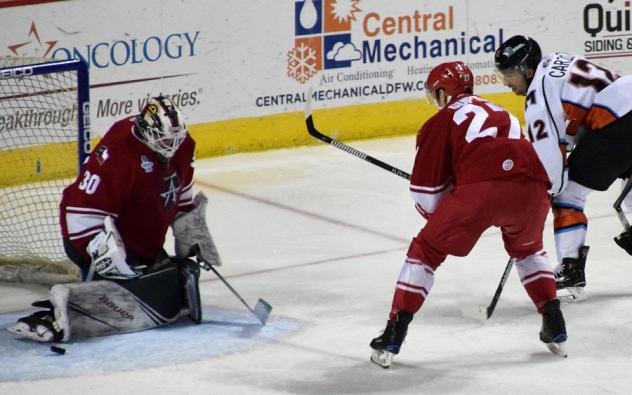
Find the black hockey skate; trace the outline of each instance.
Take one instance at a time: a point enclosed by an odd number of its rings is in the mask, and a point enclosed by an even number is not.
[[[40,342],[57,342],[62,340],[63,336],[63,331],[58,328],[54,321],[52,310],[48,311],[38,311],[28,316],[19,319],[16,324],[7,328],[7,330],[15,334]]]
[[[409,323],[413,320],[413,315],[404,311],[398,312],[396,321],[388,321],[385,329],[382,334],[371,341],[370,346],[373,350],[371,357],[371,361],[384,368],[390,367],[394,355],[398,354],[402,344],[406,336]]]
[[[541,330],[539,334],[540,340],[545,343],[550,351],[555,354],[566,358],[567,354],[565,348],[565,343],[567,339],[567,335],[565,325],[565,321],[562,313],[560,309],[560,301],[557,299],[553,299],[546,303],[543,309],[542,317],[543,321]]]
[[[557,290],[566,289],[570,295],[569,300],[581,300],[585,298],[584,293],[584,287],[586,286],[585,269],[586,260],[589,246],[584,246],[579,249],[578,258],[564,258],[560,267],[555,274],[556,284]]]

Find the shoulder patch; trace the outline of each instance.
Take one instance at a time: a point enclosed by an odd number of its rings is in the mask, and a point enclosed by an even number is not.
[[[146,173],[150,173],[153,172],[154,163],[145,155],[142,155],[141,158],[141,163],[140,165]]]
[[[108,150],[106,146],[100,146],[95,153],[95,156],[97,161],[101,166],[109,157]]]

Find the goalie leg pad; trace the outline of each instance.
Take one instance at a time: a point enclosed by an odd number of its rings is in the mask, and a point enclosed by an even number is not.
[[[179,317],[182,300],[182,287],[177,267],[172,264],[164,269],[144,275],[136,279],[118,282],[110,281],[97,281],[62,284],[53,286],[49,295],[54,308],[56,323],[64,334],[64,341],[78,337],[87,337],[134,332],[152,328],[175,322]]]

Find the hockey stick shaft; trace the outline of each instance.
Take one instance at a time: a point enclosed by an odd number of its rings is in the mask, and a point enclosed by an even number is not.
[[[248,304],[241,296],[227,281],[213,266],[207,265],[208,268],[214,272],[217,276],[228,288],[254,316],[264,325],[269,315],[271,310],[271,306],[266,302],[262,299],[259,299],[255,308],[256,309],[251,308]]]
[[[632,176],[627,181],[619,196],[613,205],[613,206],[622,225],[626,231],[630,229],[630,225],[621,207],[622,203],[625,198],[630,192],[632,189]]]
[[[309,134],[318,139],[352,155],[388,171],[405,179],[410,180],[410,174],[406,172],[358,150],[350,146],[340,142],[322,133],[315,127],[311,108],[312,90],[310,89],[308,93],[308,97],[306,98],[305,117],[306,126]]]
[[[489,319],[493,313],[497,303],[503,290],[513,266],[514,261],[513,258],[510,258],[506,266],[495,293],[490,304],[487,308],[487,319]]]

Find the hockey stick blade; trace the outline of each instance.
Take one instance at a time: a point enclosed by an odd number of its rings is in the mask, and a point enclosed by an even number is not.
[[[514,260],[510,258],[506,266],[498,286],[490,304],[487,308],[486,313],[488,319],[491,317],[502,292],[505,284],[508,278],[510,273],[513,266]]]
[[[263,324],[264,326],[272,309],[271,305],[262,299],[258,299],[255,309],[251,308],[245,300],[241,296],[227,281],[213,266],[207,264],[208,269],[214,272],[217,276],[227,287],[256,318]]]
[[[255,315],[264,326],[272,310],[272,306],[264,300],[260,298],[257,302],[254,308],[254,313]]]
[[[312,95],[313,91],[310,87],[306,100],[305,111],[305,120],[308,132],[312,136],[320,140],[337,148],[361,159],[384,169],[407,180],[410,180],[410,174],[406,172],[358,150],[350,146],[336,140],[324,134],[317,129],[314,123],[312,111]]]

